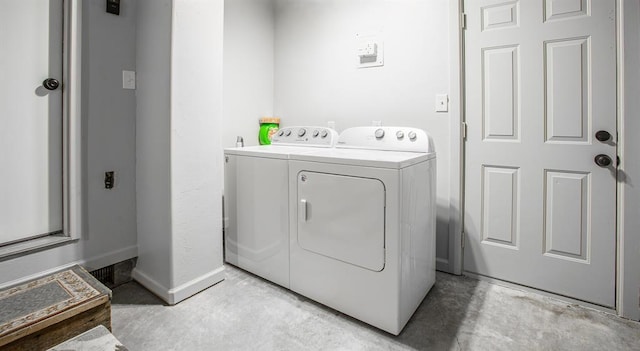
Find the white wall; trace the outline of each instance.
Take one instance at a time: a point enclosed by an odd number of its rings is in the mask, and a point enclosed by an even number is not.
[[[225,147],[233,146],[237,135],[243,136],[247,145],[256,145],[259,117],[270,112],[282,118],[281,126],[306,125],[326,125],[328,121],[334,121],[338,130],[361,125],[370,125],[375,119],[385,125],[405,125],[424,129],[434,137],[438,158],[438,258],[445,265],[449,257],[450,119],[448,113],[435,113],[435,94],[449,93],[449,1],[385,0],[352,1],[336,0],[227,0],[225,12],[225,58],[223,143]],[[355,33],[367,33],[380,32],[384,40],[384,67],[355,69]]]
[[[274,36],[275,22],[273,0],[231,0],[225,2],[224,15],[224,84],[223,93],[224,97],[223,128],[223,147],[235,147],[236,136],[243,136],[246,146],[258,144],[259,117],[273,115],[274,73]]]
[[[176,303],[218,282],[223,279],[222,256],[222,222],[221,217],[222,161],[221,138],[222,92],[223,0],[139,0],[137,63],[139,75],[137,97],[137,184],[139,259],[133,274],[135,279],[169,303]]]
[[[171,286],[170,274],[171,270],[171,181],[170,177],[171,167],[170,152],[171,104],[170,100],[171,88],[171,30],[172,0],[138,0],[137,39],[136,57],[137,63],[137,91],[136,150],[137,218],[137,229],[139,249],[139,258],[136,269],[144,274],[166,290]]]
[[[623,38],[622,67],[623,71],[622,120],[619,129],[622,144],[621,167],[623,174],[621,178],[621,202],[622,200],[620,251],[621,258],[620,277],[624,285],[620,295],[620,312],[626,317],[640,321],[640,158],[637,153],[640,148],[640,140],[637,136],[640,131],[640,101],[639,97],[640,87],[640,36],[640,2],[636,0],[622,0],[622,28]]]
[[[202,280],[205,288],[217,282],[223,277],[217,273],[222,272],[222,212],[223,164],[221,142],[223,59],[223,0],[174,0],[172,39],[172,56],[171,81],[172,95],[171,112],[172,116],[171,149],[173,256],[173,286],[178,287],[183,286],[194,280]]]
[[[282,125],[325,125],[329,121],[335,121],[338,130],[361,125],[371,125],[372,121],[381,121],[383,125],[411,126],[424,129],[434,138],[437,155],[437,233],[437,257],[445,263],[449,256],[450,121],[448,113],[435,113],[435,94],[449,93],[449,0],[422,1],[414,0],[389,1],[385,0],[352,1],[336,0],[311,1],[289,0],[276,0],[275,58],[275,113],[282,117]],[[356,34],[368,34],[380,31],[384,44],[384,67],[356,69]]]
[[[137,252],[136,243],[135,166],[135,116],[136,112],[134,91],[122,89],[122,69],[135,70],[135,50],[136,6],[134,1],[128,0],[122,1],[121,16],[106,14],[103,0],[84,0],[83,4],[82,27],[82,71],[83,193],[85,207],[83,211],[84,227],[79,241],[66,245],[0,261],[0,285],[16,281],[73,263],[84,263],[89,269],[102,267],[136,256]],[[111,190],[104,189],[104,172],[109,170],[116,171],[116,186]]]

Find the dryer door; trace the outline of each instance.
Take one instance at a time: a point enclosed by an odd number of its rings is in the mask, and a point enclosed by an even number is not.
[[[298,208],[297,233],[299,246],[308,251],[374,271],[380,271],[384,268],[385,208],[385,188],[383,183],[377,179],[303,171],[297,174],[297,198]]]

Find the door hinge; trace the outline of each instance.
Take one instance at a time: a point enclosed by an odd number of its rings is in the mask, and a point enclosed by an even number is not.
[[[466,23],[467,17],[465,13],[461,13],[460,19],[461,27],[462,29],[466,29]]]
[[[465,232],[461,232],[461,247],[464,248],[465,246]]]
[[[467,123],[465,122],[461,122],[461,127],[462,139],[465,140],[467,139]]]

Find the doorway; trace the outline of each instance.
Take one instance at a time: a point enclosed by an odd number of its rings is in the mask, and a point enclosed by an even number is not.
[[[615,307],[616,271],[616,215],[617,95],[615,1],[563,0],[547,0],[538,2],[485,0],[463,2],[467,21],[464,33],[465,103],[465,120],[468,130],[465,145],[465,227],[464,270],[470,273],[515,283],[611,308]]]
[[[23,0],[7,2],[0,16],[0,40],[3,44],[3,53],[0,57],[0,73],[3,83],[0,94],[0,148],[2,157],[3,175],[0,187],[0,196],[3,200],[0,209],[0,246],[46,235],[61,233],[63,229],[63,141],[63,62],[64,4],[62,0]]]

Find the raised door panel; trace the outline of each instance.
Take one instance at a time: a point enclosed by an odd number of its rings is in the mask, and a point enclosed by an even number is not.
[[[590,5],[590,0],[544,0],[544,15],[546,21],[562,19],[566,19],[574,17],[580,17],[589,15]],[[595,0],[600,1],[602,0]]]
[[[590,177],[588,173],[545,170],[545,195],[544,214],[545,218],[544,239],[544,246],[545,254],[557,258],[584,261],[588,261],[589,257],[590,235],[589,220],[590,197]]]
[[[485,166],[484,165],[482,177],[483,181],[482,190],[482,237],[485,244],[497,245],[509,248],[517,249],[519,195],[518,172],[518,168]]]
[[[500,29],[518,26],[519,8],[518,0],[505,3],[484,7],[481,9],[482,13],[482,31],[497,29]]]
[[[589,38],[571,39],[545,42],[545,105],[545,132],[547,141],[576,142],[586,142],[590,133],[590,107],[589,98],[591,90],[591,80],[589,72]]]
[[[505,140],[516,141],[519,137],[519,101],[518,90],[519,86],[518,79],[518,46],[507,46],[506,47],[486,48],[482,50],[482,68],[483,88],[482,93],[483,101],[483,127],[485,140]]]

